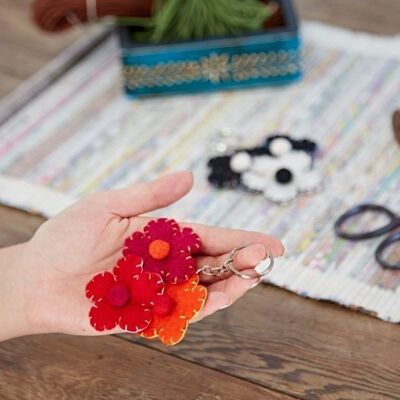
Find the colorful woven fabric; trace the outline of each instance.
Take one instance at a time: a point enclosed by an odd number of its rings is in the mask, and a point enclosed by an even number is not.
[[[400,173],[400,153],[391,128],[391,112],[400,106],[400,39],[359,34],[308,22],[303,25],[305,78],[303,82],[284,88],[270,88],[196,96],[188,96],[130,101],[121,95],[117,39],[112,37],[0,127],[0,199],[3,203],[52,215],[74,200],[96,190],[120,187],[170,171],[190,169],[194,172],[196,184],[192,193],[177,205],[168,209],[168,214],[179,220],[192,220],[209,224],[264,231],[281,238],[287,249],[287,258],[278,262],[268,278],[269,282],[308,297],[330,300],[365,311],[389,321],[400,322],[400,272],[384,270],[375,263],[373,253],[380,239],[354,243],[336,238],[333,231],[334,219],[350,207],[363,202],[381,203],[399,213]],[[300,138],[307,137],[318,142],[323,152],[317,163],[325,178],[325,190],[312,196],[303,198],[286,207],[267,204],[262,197],[230,191],[221,192],[211,188],[206,179],[209,143],[221,127],[228,124],[239,133],[244,146],[251,146],[261,141],[266,132],[287,132]]]

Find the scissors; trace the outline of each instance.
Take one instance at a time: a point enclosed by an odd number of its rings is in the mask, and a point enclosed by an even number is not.
[[[353,241],[364,240],[381,236],[390,232],[400,227],[400,216],[383,206],[375,204],[361,204],[352,208],[339,217],[336,221],[334,227],[336,235],[342,238]],[[356,216],[360,216],[371,211],[385,216],[389,219],[388,223],[381,227],[367,231],[356,233],[348,232],[344,227],[345,223]],[[384,259],[384,253],[386,249],[394,243],[400,241],[400,229],[386,237],[378,246],[375,252],[375,259],[383,268],[392,269],[400,269],[400,259],[391,263]]]

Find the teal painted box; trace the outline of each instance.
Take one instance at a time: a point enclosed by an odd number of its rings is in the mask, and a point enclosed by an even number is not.
[[[122,52],[123,83],[127,94],[134,97],[148,95],[204,92],[269,85],[279,85],[292,83],[301,77],[301,46],[296,13],[291,0],[279,0],[282,22],[282,26],[266,29],[262,31],[241,36],[212,38],[196,41],[162,44],[135,43],[132,39],[133,34],[137,28],[131,26],[118,28],[120,33]]]

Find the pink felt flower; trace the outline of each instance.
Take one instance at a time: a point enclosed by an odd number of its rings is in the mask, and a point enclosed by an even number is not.
[[[164,291],[164,284],[160,275],[143,271],[143,260],[139,257],[133,255],[129,255],[118,261],[117,265],[113,268],[112,272],[104,272],[95,276],[86,286],[86,295],[94,303],[89,313],[90,323],[98,331],[110,330],[118,326],[124,330],[134,333],[142,332],[150,323],[152,318],[152,306],[157,295]]]
[[[201,244],[200,238],[195,234],[191,228],[181,228],[174,220],[162,218],[150,221],[145,227],[143,232],[135,232],[125,241],[124,255],[136,255],[142,257],[144,261],[143,267],[145,271],[159,274],[168,283],[176,284],[185,282],[196,273],[196,262],[192,255],[199,251]]]

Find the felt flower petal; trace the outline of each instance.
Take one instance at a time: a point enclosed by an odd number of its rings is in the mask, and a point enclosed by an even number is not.
[[[178,249],[182,252],[182,249],[187,250],[187,252],[195,254],[199,252],[201,243],[199,236],[190,228],[183,228],[180,235],[177,235],[171,239],[172,249]]]
[[[89,316],[90,324],[98,331],[110,330],[116,327],[119,321],[119,310],[113,307],[106,301],[101,301],[96,304],[90,309]]]
[[[159,337],[162,342],[167,345],[172,345],[176,344],[181,340],[182,340],[186,332],[188,325],[188,319],[184,318],[180,318],[176,313],[166,316],[161,316],[153,315],[153,318],[148,327],[142,332],[141,331],[141,336],[148,339]]]
[[[108,291],[115,282],[114,276],[109,272],[104,272],[93,277],[91,281],[87,284],[86,289],[86,296],[94,302],[100,301],[103,297],[107,296]]]
[[[168,270],[164,275],[164,279],[166,283],[178,284],[186,281],[195,274],[196,270],[196,263],[195,259],[190,256],[185,258],[185,255],[180,255],[171,260],[168,266]]]
[[[180,285],[167,285],[165,291],[169,296],[173,298],[176,303],[176,307],[175,312],[180,315],[184,315],[189,320],[193,318],[200,312],[204,305],[207,295],[207,291],[205,287],[198,284],[199,278],[197,274],[190,279],[186,282]]]
[[[168,242],[175,234],[179,233],[179,225],[172,219],[161,218],[159,219],[150,221],[144,228],[144,232],[146,236],[150,238],[151,240],[155,240],[159,239],[164,240]]]
[[[137,275],[142,273],[143,269],[143,259],[135,255],[127,255],[127,256],[119,260],[113,270],[114,275],[119,282],[124,282],[128,284],[132,281],[133,277]]]
[[[143,273],[134,277],[130,283],[131,293],[131,297],[134,302],[145,305],[150,305],[155,296],[160,293],[164,290],[164,284],[162,279],[160,275],[146,272]]]
[[[154,317],[146,329],[141,332],[140,331],[140,336],[147,339],[154,339],[158,337],[157,331],[155,327],[153,321],[154,321]]]
[[[155,273],[159,275],[164,276],[165,271],[166,267],[166,263],[163,259],[161,262],[150,257],[149,257],[145,259],[144,268],[145,271],[151,273]]]
[[[132,303],[127,306],[119,310],[120,319],[119,322],[119,326],[124,330],[128,332],[134,333],[138,333],[142,331],[148,327],[150,323],[152,318],[152,314],[151,309],[136,303]]]
[[[185,317],[189,320],[197,316],[202,309],[204,305],[205,301],[207,297],[207,289],[203,286],[199,285],[194,288],[191,294],[191,301],[187,300],[188,301],[181,301],[178,303],[177,310],[181,315],[185,315]]]
[[[265,187],[266,187],[268,183],[266,179],[261,175],[257,173],[252,171],[248,171],[242,175],[242,181],[243,185],[249,189],[256,191],[263,191]]]
[[[158,332],[158,336],[161,342],[166,345],[174,345],[180,342],[184,337],[186,333],[188,326],[189,321],[185,319],[176,319],[173,324],[170,324],[162,327]]]
[[[303,151],[294,151],[289,154],[283,159],[283,164],[285,167],[297,172],[302,172],[309,171],[312,167],[312,158],[310,155]]]
[[[322,188],[322,177],[320,173],[317,171],[313,170],[306,173],[299,175],[297,180],[297,184],[298,188],[301,193],[310,193],[315,192]]]
[[[125,247],[123,250],[124,257],[131,254],[139,256],[143,258],[148,256],[148,249],[150,241],[142,232],[134,232],[130,237],[125,240]]]
[[[294,200],[297,196],[298,192],[296,186],[293,184],[283,185],[273,184],[264,189],[264,197],[273,202],[280,203],[288,203]]]
[[[263,156],[255,157],[254,161],[252,166],[248,172],[253,172],[261,175],[264,179],[271,180],[275,174],[276,170],[280,168],[285,165],[281,158],[276,158],[265,155]]]

